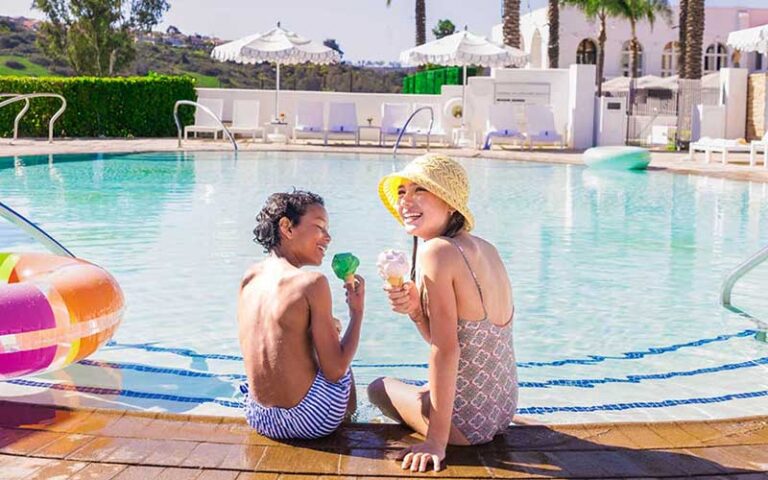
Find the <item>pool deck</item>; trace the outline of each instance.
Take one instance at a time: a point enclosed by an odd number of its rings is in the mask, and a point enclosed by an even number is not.
[[[256,434],[240,419],[112,410],[80,409],[24,404],[0,400],[0,479],[143,479],[243,479],[260,480],[330,478],[380,479],[419,476],[438,478],[638,478],[768,479],[768,416],[737,419],[677,422],[558,425],[526,425],[511,427],[492,443],[478,447],[449,449],[446,469],[438,473],[416,474],[401,470],[393,458],[401,447],[420,441],[418,436],[399,426],[386,424],[348,424],[326,439],[310,442],[276,442]],[[176,139],[116,139],[58,140],[51,144],[41,140],[21,140],[12,145],[0,138],[0,157],[71,153],[177,151]],[[691,163],[685,153],[653,152],[651,167],[677,173],[768,183],[768,170],[761,165],[749,168],[747,154],[730,154],[728,165],[703,163],[703,155]],[[553,150],[495,150],[491,151],[436,149],[452,155],[566,164],[582,164],[580,152]],[[337,152],[389,154],[390,148],[295,144],[281,145],[240,142],[241,151]],[[184,151],[231,151],[231,146],[225,142],[191,141],[184,143]],[[420,154],[425,150],[402,148],[401,156]]]
[[[11,145],[9,139],[0,139],[0,157],[73,153],[173,151],[179,151],[176,139],[170,138],[155,139],[90,139],[56,140],[51,144],[44,140],[21,139]],[[717,154],[712,156],[712,163],[704,163],[704,154],[698,153],[694,162],[689,160],[687,152],[652,151],[650,168],[667,170],[674,173],[693,174],[747,181],[768,182],[768,169],[762,165],[762,155],[758,155],[758,166],[749,167],[749,156],[745,153],[730,153],[728,165],[721,165]],[[488,151],[434,147],[431,151],[438,151],[460,157],[482,157],[506,160],[583,165],[580,151],[554,149],[536,149],[532,151],[518,148],[498,148]],[[239,140],[240,151],[268,151],[364,154],[391,154],[391,147],[361,146],[339,143],[326,146],[316,143],[265,144],[259,141],[254,142]],[[190,140],[184,142],[182,151],[217,151],[232,152],[232,146],[229,142],[206,140]],[[402,146],[397,153],[404,157],[424,153],[425,149]]]
[[[380,424],[348,424],[327,438],[309,442],[276,442],[256,434],[240,419],[169,414],[135,413],[112,410],[70,409],[0,401],[0,479],[25,479],[244,479],[260,480],[326,478],[347,478],[366,479],[414,476],[392,460],[400,448],[418,441],[418,437],[400,426]],[[449,449],[446,469],[421,475],[435,478],[674,478],[695,476],[711,479],[768,479],[768,416],[718,421],[537,426],[529,425],[511,427],[489,445]]]

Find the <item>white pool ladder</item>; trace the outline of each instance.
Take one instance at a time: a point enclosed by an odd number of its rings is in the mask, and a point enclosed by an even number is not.
[[[732,305],[731,300],[732,291],[735,285],[741,278],[768,258],[768,246],[765,246],[738,266],[727,276],[722,285],[720,297],[720,301],[723,307],[739,315],[752,321],[757,325],[758,331],[754,338],[764,342],[768,342],[768,323],[765,322]]]
[[[63,102],[61,106],[49,121],[49,132],[48,139],[49,143],[53,143],[53,132],[54,124],[59,117],[63,114],[67,107],[66,99],[61,95],[53,93],[40,93],[18,94],[4,93],[6,94],[0,94],[0,98],[10,96],[9,100],[0,101],[0,108],[7,106],[22,100],[25,100],[25,105],[16,117],[14,121],[14,128],[13,141],[17,140],[18,136],[18,126],[21,119],[26,113],[30,106],[29,100],[33,98],[57,98]]]
[[[211,111],[208,107],[197,102],[186,100],[178,100],[174,106],[174,120],[177,128],[178,140],[178,148],[182,148],[182,128],[178,116],[178,107],[181,105],[190,105],[202,110],[203,111],[214,119],[224,131],[231,142],[235,151],[238,151],[238,146],[233,136],[218,116]]]
[[[55,254],[68,257],[75,258],[75,255],[45,231],[20,214],[0,201],[0,217],[6,218],[10,222],[24,231],[38,241]]]
[[[434,122],[434,109],[430,106],[423,106],[418,108],[412,112],[400,130],[397,138],[395,143],[393,147],[393,156],[396,156],[398,148],[404,134],[405,134],[407,127],[415,115],[421,111],[426,110],[430,111],[430,122],[429,127],[427,131],[427,151],[429,151],[430,141],[430,136],[431,132]]]

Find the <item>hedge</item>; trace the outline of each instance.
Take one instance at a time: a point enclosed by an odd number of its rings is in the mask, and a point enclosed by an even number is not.
[[[458,67],[444,67],[446,68],[429,69],[405,76],[403,79],[403,84],[402,93],[413,94],[441,94],[441,89],[442,85],[461,85],[462,81],[462,68]],[[478,72],[477,67],[467,67],[467,77],[476,76]]]
[[[173,108],[177,99],[196,100],[194,78],[187,76],[168,76],[151,74],[145,77],[115,77],[107,78],[85,77],[46,77],[0,76],[0,93],[58,93],[67,99],[67,109],[54,125],[54,136],[81,137],[167,137],[176,135],[176,128],[173,118]],[[48,121],[60,107],[61,101],[55,98],[35,98],[30,100],[30,109],[23,118],[19,127],[19,137],[48,137]],[[10,138],[13,134],[13,120],[25,103],[21,101],[0,109],[0,136]],[[181,124],[186,125],[193,123],[194,109],[190,107],[181,107],[179,111]]]

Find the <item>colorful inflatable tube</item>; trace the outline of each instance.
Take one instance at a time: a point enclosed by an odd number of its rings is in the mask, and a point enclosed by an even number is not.
[[[83,260],[46,254],[18,253],[0,253],[0,381],[62,368],[86,357],[111,338],[121,321],[124,309],[124,296],[115,279],[103,269]]]

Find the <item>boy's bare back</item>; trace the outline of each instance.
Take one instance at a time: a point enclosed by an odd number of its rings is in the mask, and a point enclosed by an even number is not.
[[[310,328],[310,304],[308,296],[312,294],[312,286],[323,276],[316,272],[304,271],[278,259],[269,258],[252,266],[246,273],[242,281],[238,309],[239,337],[251,394],[256,401],[265,406],[293,407],[299,403],[310,387],[318,369]]]

